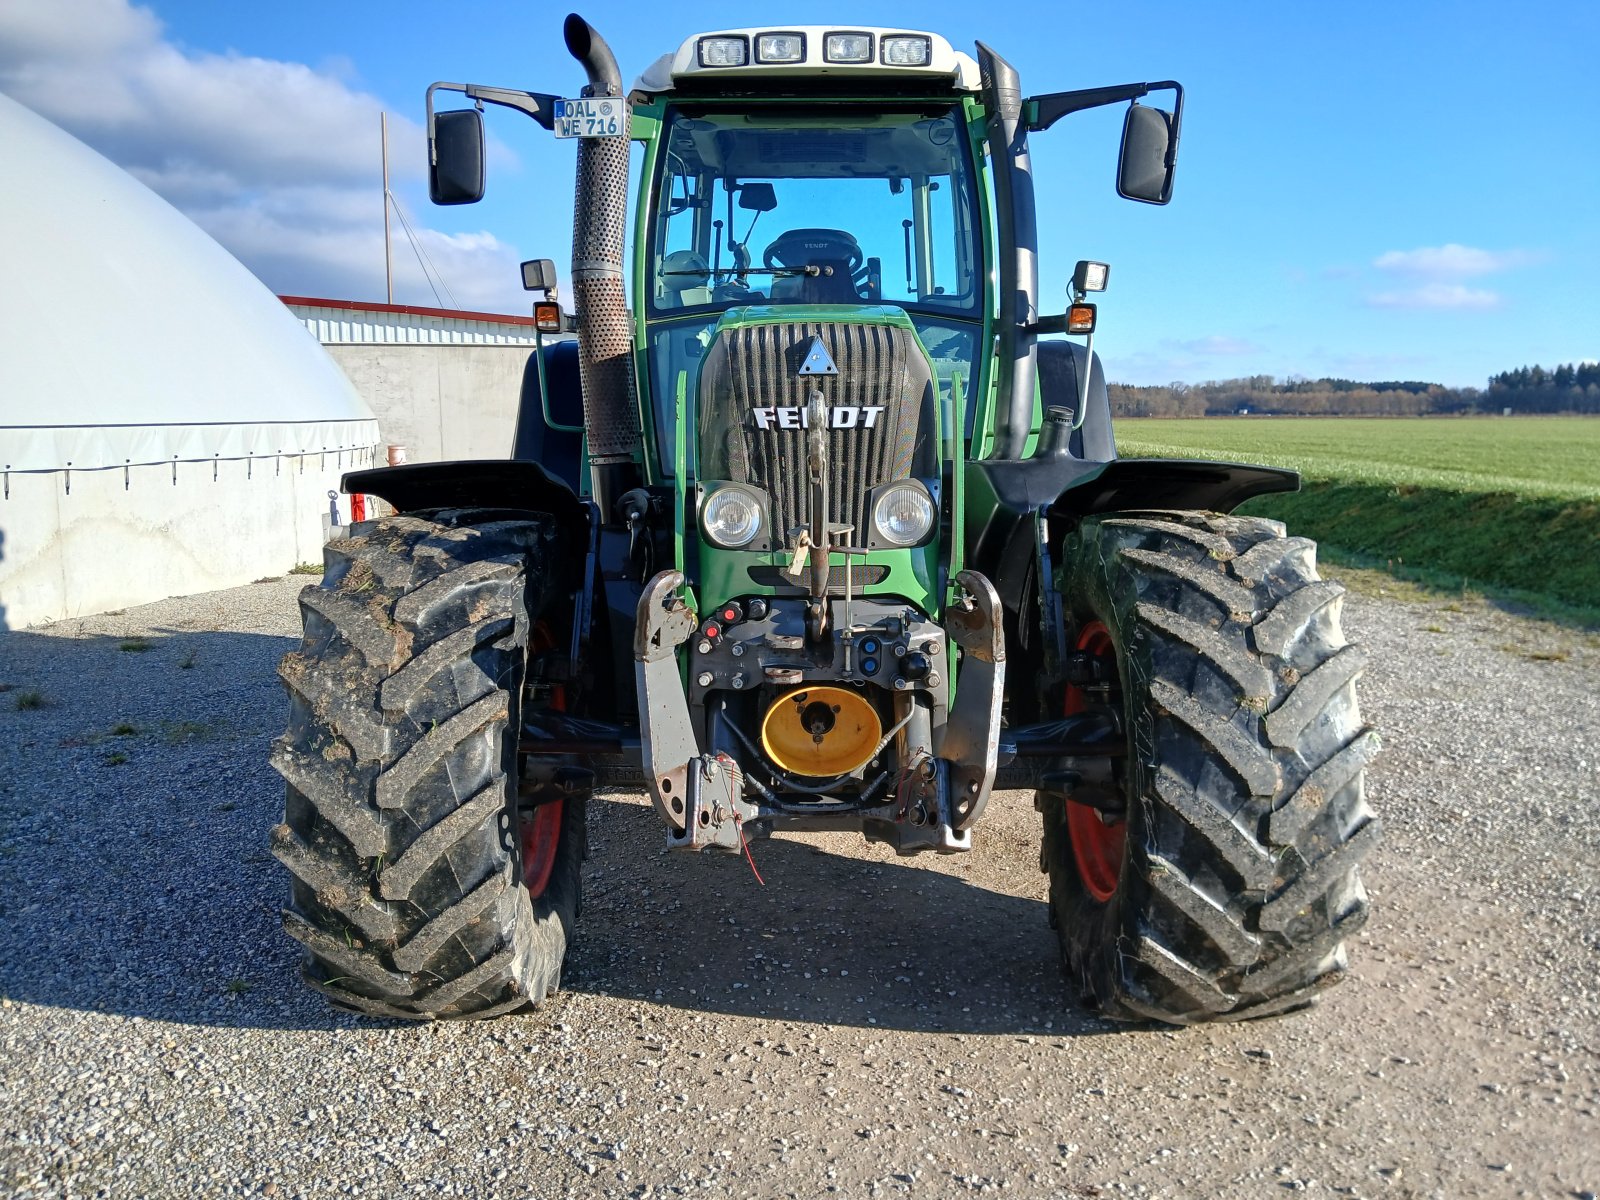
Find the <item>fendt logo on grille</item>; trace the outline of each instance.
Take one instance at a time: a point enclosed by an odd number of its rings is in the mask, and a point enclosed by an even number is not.
[[[751,409],[756,427],[762,430],[777,429],[806,429],[810,427],[808,409],[796,406],[764,406]],[[828,407],[828,425],[830,429],[874,428],[886,406],[840,406]]]
[[[797,372],[797,376],[825,375],[829,376],[838,375],[838,369],[821,338],[814,335]]]

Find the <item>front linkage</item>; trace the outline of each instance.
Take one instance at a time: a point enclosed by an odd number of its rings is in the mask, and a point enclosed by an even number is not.
[[[713,638],[683,597],[684,575],[667,569],[650,580],[640,605],[634,647],[641,720],[641,750],[647,787],[674,848],[739,850],[744,836],[779,829],[857,829],[907,855],[927,850],[953,854],[971,849],[970,831],[986,804],[997,773],[1005,662],[999,598],[990,582],[975,571],[962,571],[945,630],[907,606],[866,600],[828,602],[830,623],[843,634],[819,653],[802,634],[809,607],[796,597],[763,603],[760,618],[717,626]],[[783,756],[784,739],[770,728],[793,708],[801,733],[819,745],[852,735],[847,722],[870,707],[860,694],[859,662],[863,656],[890,653],[900,646],[919,678],[896,677],[892,695],[894,723],[871,744],[849,754],[852,799],[831,799],[814,785],[819,777],[793,778],[770,759]],[[717,692],[762,692],[764,755]],[[924,665],[946,660],[941,633],[963,651],[953,706],[945,674]],[[764,762],[774,786],[739,768],[738,757]],[[689,688],[683,685],[677,654],[691,640]],[[709,737],[697,737],[691,708],[704,714]],[[866,714],[860,724],[877,735],[877,718]]]

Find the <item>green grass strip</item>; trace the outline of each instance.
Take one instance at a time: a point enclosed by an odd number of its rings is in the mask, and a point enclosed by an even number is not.
[[[1359,562],[1382,566],[1404,576],[1408,568],[1435,583],[1457,578],[1467,587],[1485,587],[1547,597],[1569,607],[1600,612],[1600,502],[1523,497],[1505,493],[1469,493],[1406,485],[1394,486],[1335,480],[1306,480],[1300,493],[1258,497],[1239,511],[1285,521],[1291,531],[1347,553]]]
[[[1220,418],[1199,421],[1119,421],[1119,452],[1134,457],[1201,457],[1284,466],[1303,473],[1302,492],[1256,498],[1239,511],[1283,520],[1290,531],[1319,541],[1330,560],[1373,566],[1438,586],[1482,589],[1524,599],[1551,615],[1590,624],[1600,618],[1600,420],[1579,418],[1352,420]]]

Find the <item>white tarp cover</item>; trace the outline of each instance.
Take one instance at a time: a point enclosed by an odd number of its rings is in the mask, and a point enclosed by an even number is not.
[[[0,93],[0,146],[5,146],[6,182],[0,190],[0,468],[20,472],[99,469],[145,464],[332,452],[376,445],[379,433],[371,411],[303,326],[264,285],[189,220],[122,170],[18,103]]]

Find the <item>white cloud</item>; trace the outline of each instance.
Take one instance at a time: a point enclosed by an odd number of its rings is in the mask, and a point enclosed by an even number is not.
[[[187,52],[167,41],[157,16],[124,0],[51,0],[47,3],[0,3],[0,89],[66,129],[139,178],[201,225],[275,291],[365,300],[384,296],[378,98],[350,84],[350,64],[336,60],[320,67],[243,55]],[[517,312],[524,306],[513,249],[487,234],[450,236],[419,228],[418,237],[463,305]],[[416,179],[423,159],[423,132],[414,121],[389,115],[391,177]],[[396,222],[396,300],[406,303],[436,303]]]
[[[1432,310],[1483,310],[1498,307],[1502,301],[1499,293],[1486,289],[1471,288],[1461,284],[1431,282],[1412,288],[1379,293],[1369,296],[1366,301],[1371,307],[1397,309]]]
[[[282,189],[249,205],[226,204],[192,210],[189,216],[282,294],[382,300],[385,289],[381,211],[373,195],[315,189]],[[393,251],[396,302],[430,306],[439,305],[494,312],[518,311],[526,307],[514,269],[514,250],[488,233],[446,234],[422,228],[415,229],[426,260],[447,286],[435,295],[412,248],[396,223]]]
[[[1539,259],[1533,252],[1518,249],[1493,251],[1452,243],[1441,246],[1388,251],[1378,257],[1373,264],[1378,269],[1433,280],[1459,279],[1488,274],[1526,265]]]

